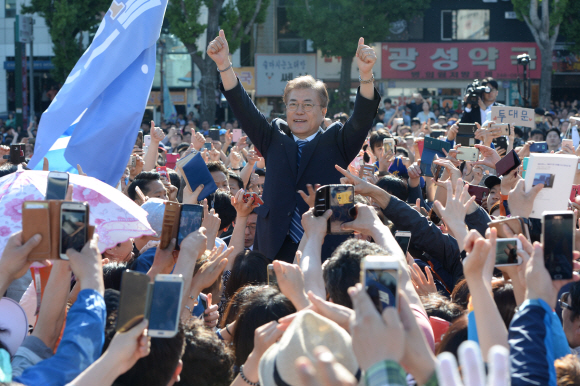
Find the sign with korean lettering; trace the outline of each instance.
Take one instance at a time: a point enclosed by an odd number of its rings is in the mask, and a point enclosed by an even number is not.
[[[383,43],[382,50],[382,79],[421,79],[462,80],[469,81],[491,76],[497,79],[517,79],[519,70],[521,77],[522,67],[518,68],[516,56],[527,52],[531,59],[528,69],[528,76],[532,79],[540,79],[540,50],[535,43],[486,43],[474,42],[472,43]]]
[[[491,120],[497,123],[507,123],[511,125],[529,127],[533,129],[536,127],[534,120],[534,109],[518,107],[504,106],[492,106],[491,116]]]
[[[233,67],[234,72],[240,81],[243,87],[246,91],[250,91],[255,89],[254,67]]]
[[[255,54],[256,96],[260,97],[271,96],[281,97],[283,94],[284,89],[288,81],[303,75],[309,75],[316,76],[316,54],[276,54],[272,55],[266,54]]]

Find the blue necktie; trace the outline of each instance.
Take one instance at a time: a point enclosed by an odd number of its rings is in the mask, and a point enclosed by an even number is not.
[[[290,236],[294,242],[299,243],[304,233],[304,230],[301,224],[301,214],[300,216],[298,205],[296,205],[295,209],[292,216],[289,231]],[[309,142],[305,140],[296,140],[297,148],[297,170],[299,170],[300,162],[301,158],[302,148]],[[296,202],[301,199],[301,196],[296,192]]]

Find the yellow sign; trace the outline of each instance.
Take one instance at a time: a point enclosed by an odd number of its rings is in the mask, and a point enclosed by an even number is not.
[[[337,193],[336,197],[339,204],[339,205],[343,205],[352,203],[352,196],[350,191],[346,191],[348,192],[338,193]]]
[[[235,73],[239,79],[242,84],[243,88],[247,91],[255,90],[255,84],[254,67],[234,67],[233,69]]]

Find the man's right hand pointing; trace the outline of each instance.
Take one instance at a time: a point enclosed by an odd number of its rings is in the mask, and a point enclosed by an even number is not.
[[[207,53],[210,57],[216,64],[219,70],[223,70],[229,66],[229,47],[223,30],[219,30],[219,36],[214,39],[208,46]]]

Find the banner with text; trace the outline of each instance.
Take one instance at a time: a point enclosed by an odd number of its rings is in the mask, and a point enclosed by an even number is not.
[[[261,97],[273,96],[277,97],[281,97],[287,82],[299,76],[306,75],[316,76],[316,54],[255,54],[256,96]]]
[[[499,42],[493,43],[472,42],[468,43],[382,43],[382,79],[420,79],[465,80],[480,79],[491,76],[497,79],[516,79],[518,75],[522,76],[522,67],[517,65],[517,56],[526,53],[530,56],[530,63],[528,67],[528,76],[532,79],[539,79],[541,70],[540,55],[539,49],[535,43],[519,43],[515,42],[503,43]]]
[[[528,108],[505,106],[492,106],[491,116],[491,120],[497,123],[507,123],[511,125],[529,127],[533,129],[536,127],[534,119],[534,109]]]

